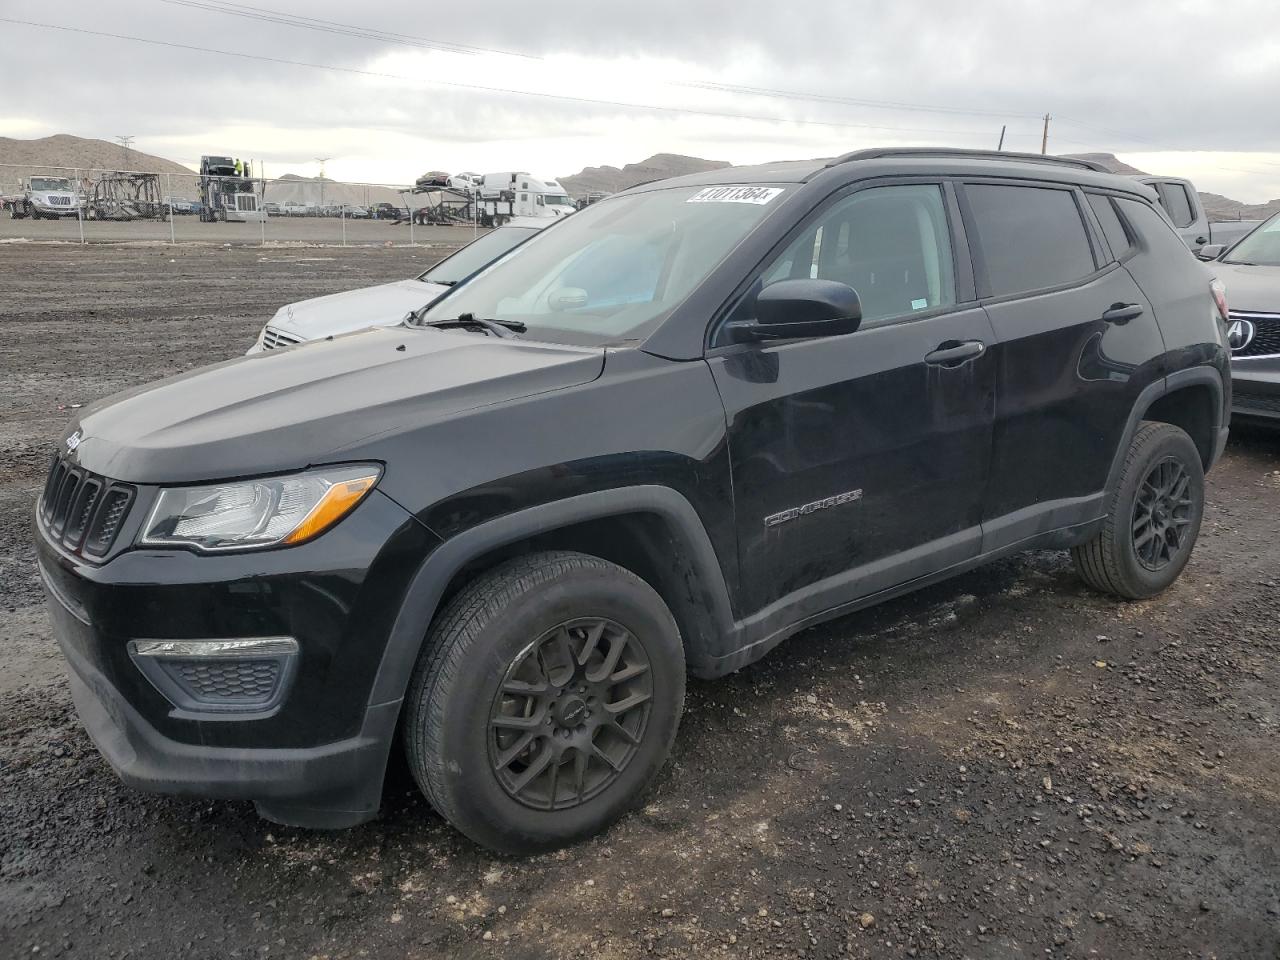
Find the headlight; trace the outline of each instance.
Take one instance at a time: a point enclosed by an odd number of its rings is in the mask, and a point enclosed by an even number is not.
[[[325,468],[292,475],[212,485],[163,489],[144,528],[140,543],[147,545],[185,546],[204,552],[250,549],[299,544],[320,535],[349,513],[375,485],[382,471],[374,464]]]

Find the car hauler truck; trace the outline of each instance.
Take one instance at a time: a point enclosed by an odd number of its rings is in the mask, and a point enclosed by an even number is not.
[[[230,157],[202,156],[200,170],[200,194],[201,200],[200,219],[204,222],[228,221],[233,222],[258,222],[265,219],[266,215],[248,164],[241,163],[237,168],[237,161]]]

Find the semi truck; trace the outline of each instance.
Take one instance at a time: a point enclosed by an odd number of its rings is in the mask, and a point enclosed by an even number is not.
[[[553,219],[575,212],[576,205],[556,180],[541,180],[524,171],[486,173],[476,185],[477,218],[483,226],[500,226],[515,217],[528,217],[542,219]]]
[[[4,199],[4,204],[13,219],[31,218],[36,219],[57,219],[61,217],[77,217],[83,209],[84,199],[74,178],[53,176],[33,176],[20,180],[19,193]]]
[[[230,157],[214,156],[202,156],[201,161],[199,186],[201,198],[200,219],[205,222],[258,222],[266,219],[266,211],[262,204],[248,165]]]

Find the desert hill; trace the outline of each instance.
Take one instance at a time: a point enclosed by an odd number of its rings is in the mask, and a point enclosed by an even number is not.
[[[572,197],[582,197],[592,192],[613,193],[646,182],[728,167],[730,163],[660,152],[638,163],[628,164],[621,168],[610,166],[587,167],[578,173],[560,177],[559,182]]]
[[[189,175],[193,173],[191,169],[178,163],[131,148],[127,157],[118,143],[61,134],[43,138],[27,140],[0,137],[0,164],[18,164],[14,166],[0,166],[0,190],[13,187],[20,178],[42,173],[56,173],[48,167],[78,168],[83,174],[91,170],[129,170]]]

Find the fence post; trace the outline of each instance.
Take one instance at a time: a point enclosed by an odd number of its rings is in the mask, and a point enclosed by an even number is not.
[[[346,241],[345,218],[345,209],[346,205],[344,201],[340,206],[340,213],[342,233],[342,245],[344,248],[347,244]]]
[[[171,173],[166,173],[167,195],[167,203],[169,214],[169,221],[171,237],[170,239],[171,245],[175,245],[176,241],[174,219],[174,201],[172,189],[172,177]]]
[[[81,187],[78,167],[73,171],[75,179],[75,199],[77,210],[77,216],[81,245],[85,245],[84,226],[84,219],[85,211],[84,206],[80,201],[80,195]]]
[[[265,247],[266,240],[265,231],[266,222],[268,215],[265,198],[266,183],[265,174],[260,181],[260,200],[259,204],[260,212],[260,224],[261,246]],[[265,172],[259,167],[260,174]]]

